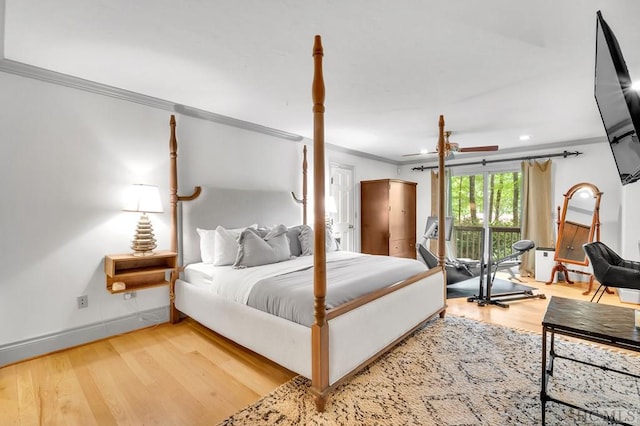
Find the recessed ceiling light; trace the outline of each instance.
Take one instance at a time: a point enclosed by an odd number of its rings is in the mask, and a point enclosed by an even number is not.
[[[527,141],[531,139],[531,136],[529,135],[520,135],[519,138],[520,141]]]
[[[428,154],[429,152],[429,150],[427,149],[421,149],[420,152],[420,154],[425,155],[423,154]]]
[[[636,81],[632,83],[631,88],[637,91],[640,91],[640,81]]]

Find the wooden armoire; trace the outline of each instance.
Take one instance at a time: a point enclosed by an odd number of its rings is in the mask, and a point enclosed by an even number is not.
[[[362,253],[394,256],[399,257],[416,258],[416,189],[417,183],[394,179],[361,181],[361,249]]]

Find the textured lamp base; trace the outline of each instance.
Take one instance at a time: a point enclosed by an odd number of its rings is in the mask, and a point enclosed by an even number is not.
[[[150,256],[154,254],[154,251],[138,251],[134,249],[134,251],[132,254],[132,255],[137,257]]]
[[[132,241],[131,247],[134,251],[133,256],[146,256],[153,255],[153,251],[157,246],[156,241],[154,237],[152,225],[147,215],[144,212],[141,216],[137,225],[136,232]]]

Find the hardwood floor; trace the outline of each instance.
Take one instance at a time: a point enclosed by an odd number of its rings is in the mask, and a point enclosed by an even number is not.
[[[215,424],[294,377],[293,373],[207,330],[189,319],[176,325],[164,324],[85,345],[9,366],[0,369],[0,425],[114,425],[119,424],[138,425],[147,424],[170,425],[210,425]]]
[[[589,301],[598,285],[596,281],[592,292],[588,295],[581,294],[588,289],[588,284],[579,282],[572,284],[562,282],[546,285],[542,282],[538,282],[530,278],[521,278],[522,284],[536,288],[535,294],[544,293],[547,299],[531,299],[511,302],[508,308],[493,306],[480,307],[476,304],[467,302],[466,298],[448,299],[447,313],[490,323],[499,324],[518,329],[532,331],[541,333],[541,322],[550,297],[555,296]],[[618,294],[605,294],[599,303],[619,306],[638,307],[638,305],[620,302]],[[508,280],[508,274],[497,275],[503,279]]]
[[[116,425],[120,424],[205,425],[215,424],[294,377],[293,373],[225,339],[187,319],[176,325],[164,324],[0,368],[0,425]],[[526,283],[539,289],[547,298],[513,302],[508,309],[495,306],[480,307],[464,298],[449,299],[447,313],[540,333],[542,316],[551,295],[589,300],[590,296],[582,296],[586,284],[570,285],[563,283],[548,286],[525,278]],[[604,296],[600,303],[632,307],[639,306],[620,302],[616,294]]]

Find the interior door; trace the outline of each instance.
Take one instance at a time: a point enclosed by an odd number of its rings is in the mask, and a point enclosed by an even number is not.
[[[333,233],[335,237],[339,242],[342,250],[351,251],[355,251],[355,231],[354,226],[355,222],[354,187],[354,174],[353,167],[334,163],[330,163],[330,195],[335,201],[336,211],[328,216],[333,224]]]

